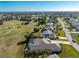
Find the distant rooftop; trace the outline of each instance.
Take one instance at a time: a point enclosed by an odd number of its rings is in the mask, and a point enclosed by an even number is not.
[[[42,33],[44,34],[48,34],[51,35],[52,33],[52,31],[50,30],[46,30]]]

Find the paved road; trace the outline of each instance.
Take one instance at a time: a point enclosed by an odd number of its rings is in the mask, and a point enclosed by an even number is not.
[[[74,33],[79,34],[79,32],[68,32],[70,33]]]
[[[65,28],[63,23],[59,20],[59,22],[60,22],[63,29],[68,40],[77,51],[79,52],[79,45],[77,43],[73,43],[72,40],[73,40],[68,30]]]

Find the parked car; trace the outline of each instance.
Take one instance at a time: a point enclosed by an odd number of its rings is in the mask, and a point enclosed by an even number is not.
[[[73,40],[71,41],[74,43],[77,41]]]

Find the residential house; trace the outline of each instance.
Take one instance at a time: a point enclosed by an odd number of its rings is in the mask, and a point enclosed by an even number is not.
[[[36,38],[34,39],[35,38],[31,39],[30,40],[28,44],[28,47],[30,51],[32,51],[36,50],[34,51],[39,50],[50,49],[52,54],[52,52],[60,52],[61,50],[60,44],[59,46],[54,43],[50,43],[52,44],[49,43],[51,42],[47,43],[43,40],[50,39],[48,38]]]

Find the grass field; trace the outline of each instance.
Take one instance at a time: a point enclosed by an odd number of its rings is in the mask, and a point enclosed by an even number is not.
[[[77,41],[76,42],[79,46],[79,34],[75,33],[71,33],[72,38]]]
[[[66,58],[79,58],[79,52],[78,52],[70,45],[61,44],[62,48],[62,52],[59,54],[58,53],[59,57]]]
[[[27,32],[32,32],[33,30],[33,29],[37,23],[32,21],[27,25],[22,25],[23,21],[12,20],[10,21],[5,21],[3,25],[0,25],[0,57],[24,57],[24,46],[26,45],[17,45],[18,42],[24,40],[25,40],[24,36],[26,33]]]
[[[61,20],[64,24],[65,27],[69,28],[70,26],[71,25],[67,22],[65,21],[67,20]]]
[[[65,34],[63,30],[59,30],[58,28],[57,33],[55,33],[57,37],[58,36],[65,37]]]
[[[60,36],[65,37],[65,34],[62,28],[61,30],[59,29],[63,26],[58,26],[60,27],[56,27],[58,28],[56,34],[55,32],[56,36]],[[59,21],[55,24],[60,25],[61,25]],[[58,19],[58,18],[57,17],[57,19]]]

